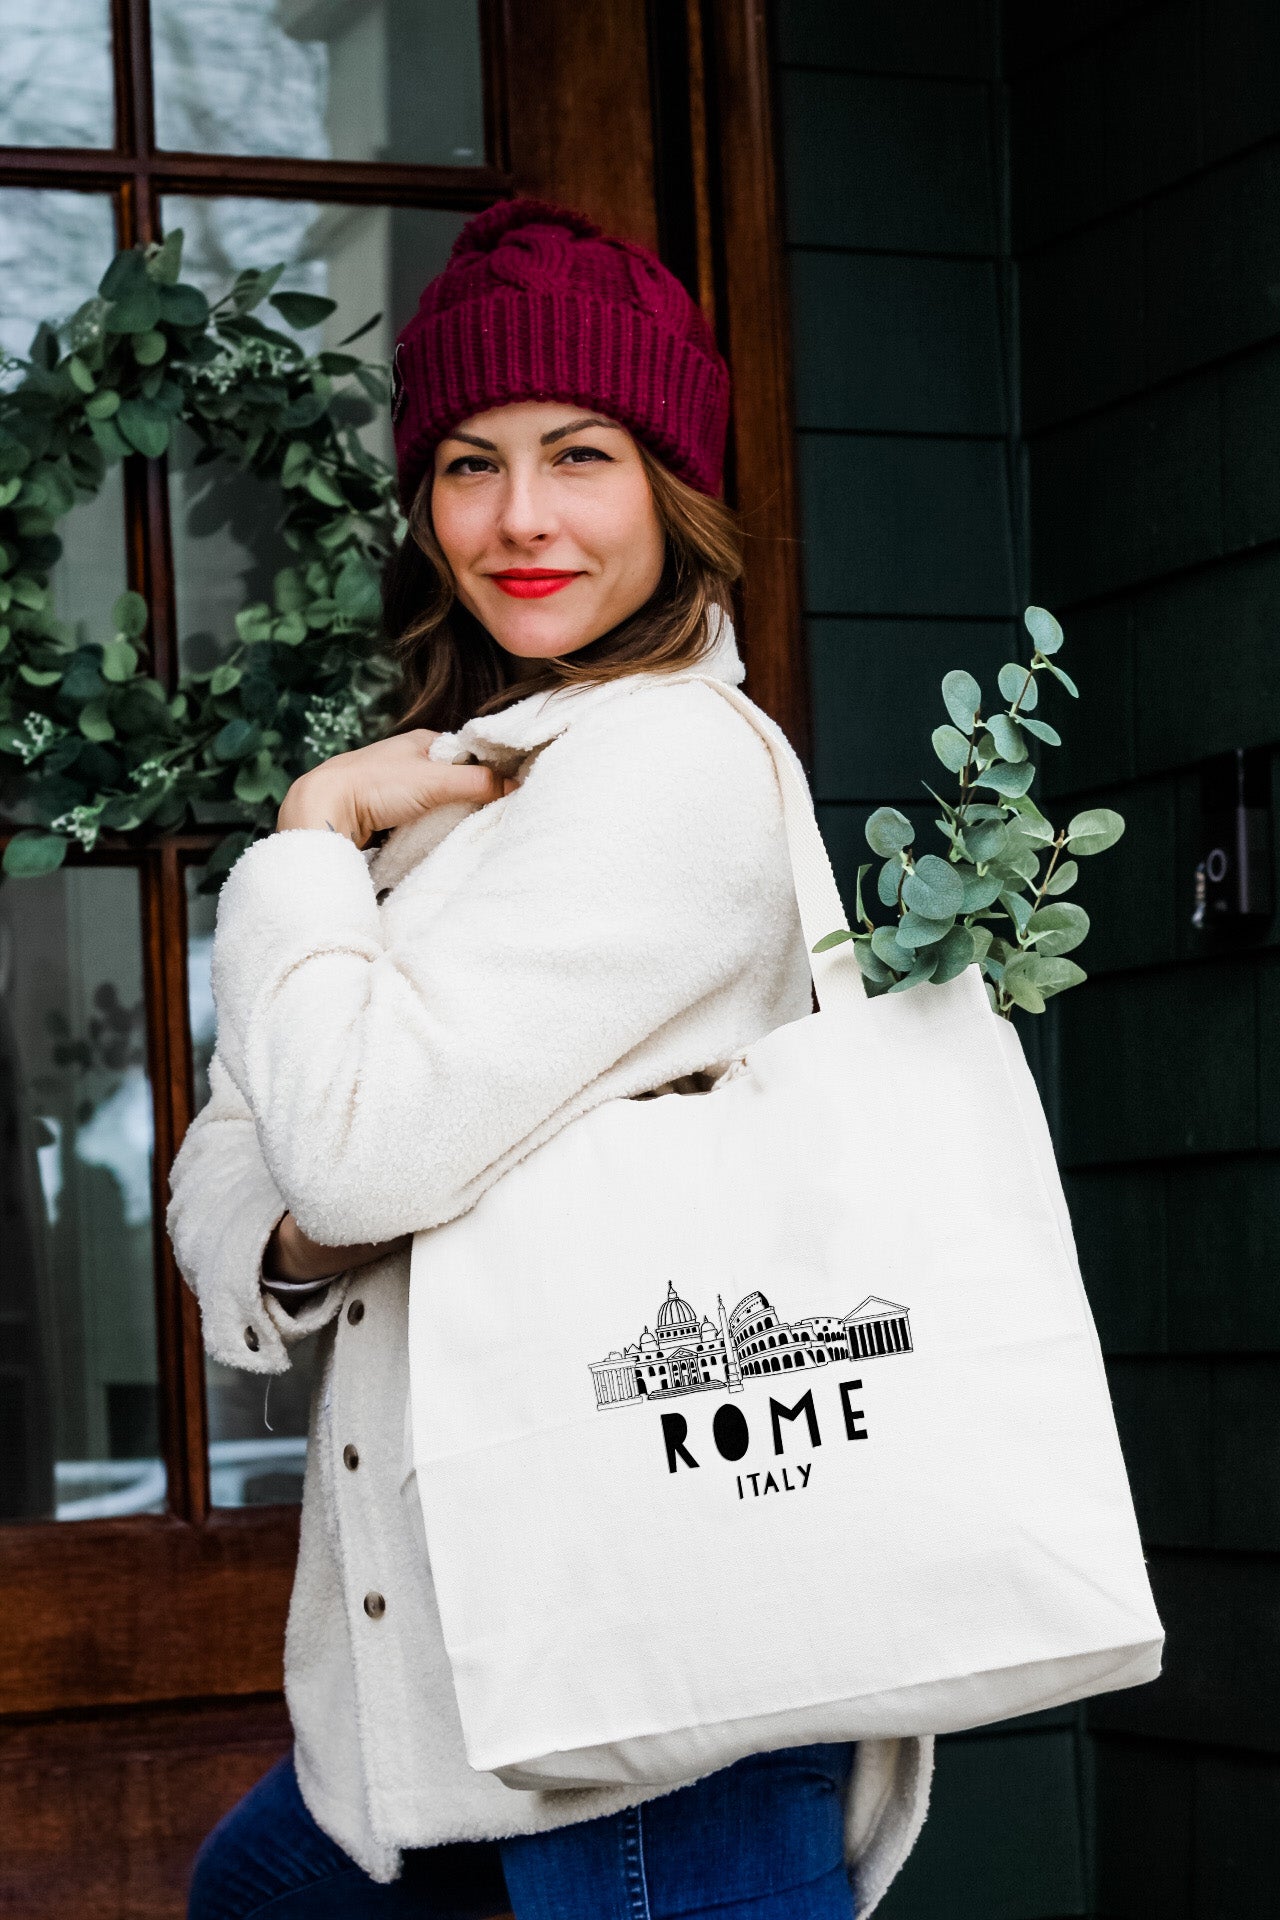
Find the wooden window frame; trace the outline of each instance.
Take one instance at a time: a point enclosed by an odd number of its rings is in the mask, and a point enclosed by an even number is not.
[[[711,318],[735,372],[728,492],[745,517],[749,554],[739,613],[749,692],[780,721],[802,753],[808,748],[808,693],[800,618],[788,333],[775,170],[767,0],[612,0],[602,9],[573,0],[481,0],[487,161],[469,169],[155,151],[149,0],[111,0],[116,123],[113,149],[0,148],[0,187],[69,188],[112,195],[120,246],[159,239],[161,197],[180,192],[470,211],[519,191],[579,204],[606,224],[663,248]],[[187,1016],[185,868],[212,850],[218,831],[154,835],[104,834],[93,856],[70,850],[67,866],[125,864],[140,872],[148,1062],[155,1117],[152,1203],[161,1443],[168,1476],[168,1512],[120,1520],[0,1524],[0,1716],[48,1715],[159,1702],[275,1696],[280,1688],[283,1620],[297,1551],[296,1508],[210,1508],[203,1352],[197,1305],[177,1270],[164,1225],[170,1163],[192,1115],[192,1061]],[[175,592],[164,461],[124,461],[127,579],[149,599],[155,676],[172,690],[178,674]],[[612,102],[608,135],[601,134],[599,100]],[[618,89],[617,74],[640,74],[641,83]]]

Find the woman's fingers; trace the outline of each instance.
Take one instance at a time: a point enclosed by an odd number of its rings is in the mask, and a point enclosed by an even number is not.
[[[506,789],[501,776],[492,768],[481,765],[456,765],[432,762],[431,766],[434,779],[440,783],[440,799],[487,801],[501,796]]]

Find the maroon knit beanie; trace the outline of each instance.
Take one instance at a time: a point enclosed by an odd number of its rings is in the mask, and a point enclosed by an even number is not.
[[[720,484],[729,402],[729,374],[700,309],[655,255],[637,243],[605,235],[595,223],[571,210],[528,198],[498,203],[467,223],[456,239],[446,268],[424,289],[417,312],[398,336],[394,357],[392,409],[401,498],[407,507],[444,434],[468,416],[520,400],[561,400],[605,413],[625,426],[678,476],[703,493],[715,494]]]

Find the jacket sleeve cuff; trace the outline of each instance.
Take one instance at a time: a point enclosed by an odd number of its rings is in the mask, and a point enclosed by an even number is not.
[[[333,1278],[292,1311],[286,1301],[264,1285],[261,1290],[264,1309],[286,1348],[306,1339],[323,1328],[339,1313],[347,1288],[347,1275],[343,1272]]]
[[[255,1010],[295,966],[325,953],[351,952],[373,961],[384,951],[377,900],[366,855],[347,836],[327,829],[289,828],[250,844],[230,869],[218,899],[212,967],[219,1050],[234,1081],[245,1094],[244,1046]]]
[[[224,1190],[221,1228],[196,1272],[183,1271],[199,1301],[205,1346],[211,1357],[237,1369],[266,1374],[285,1372],[291,1364],[283,1334],[269,1310],[261,1285],[261,1266],[266,1244],[285,1207],[265,1171],[259,1180],[244,1175]]]

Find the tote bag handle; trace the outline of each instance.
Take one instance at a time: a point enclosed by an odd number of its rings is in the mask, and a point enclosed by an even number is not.
[[[778,725],[736,687],[711,675],[690,674],[722,695],[750,724],[770,750],[780,787],[786,836],[798,910],[819,1007],[826,1011],[851,1009],[867,1002],[861,974],[851,947],[847,942],[819,954],[812,951],[817,940],[848,924],[801,763]]]

